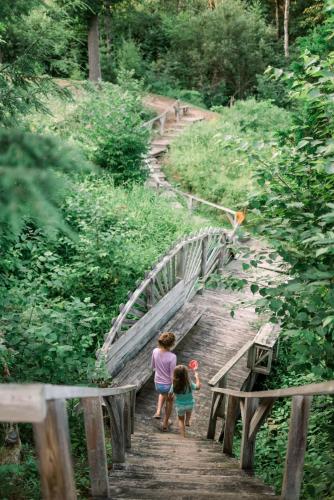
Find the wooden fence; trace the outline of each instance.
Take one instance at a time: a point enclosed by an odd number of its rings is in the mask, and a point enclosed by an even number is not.
[[[104,424],[102,408],[103,400],[109,414],[112,449],[112,463],[121,463],[125,461],[125,450],[131,448],[131,435],[134,431],[134,419],[136,386],[103,389],[86,387],[58,386],[35,384],[31,385],[3,384],[0,387],[0,422],[21,422],[33,424],[34,435],[39,461],[42,495],[44,500],[75,500],[77,496],[73,471],[66,404],[67,399],[79,398],[83,409],[89,468],[91,484],[91,493],[93,497],[110,498]]]
[[[221,229],[209,228],[178,242],[162,259],[157,262],[152,269],[138,285],[136,290],[128,295],[128,303],[120,305],[120,313],[112,322],[112,326],[99,353],[105,359],[109,373],[115,377],[129,359],[133,358],[156,333],[200,288],[214,270],[220,270],[224,263],[230,256],[228,236],[225,230]]]

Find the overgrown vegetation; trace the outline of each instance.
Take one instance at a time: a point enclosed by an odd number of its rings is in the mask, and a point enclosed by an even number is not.
[[[254,162],[248,153],[250,145],[258,151],[263,162],[271,158],[274,141],[274,136],[277,130],[283,129],[289,125],[290,119],[289,113],[267,102],[259,102],[252,99],[245,101],[238,101],[232,108],[220,107],[215,109],[219,114],[215,120],[201,122],[185,132],[173,142],[165,169],[172,182],[179,184],[183,190],[194,193],[208,200],[233,209],[240,209],[246,206],[249,194],[254,192],[255,186],[253,177],[254,169]]]

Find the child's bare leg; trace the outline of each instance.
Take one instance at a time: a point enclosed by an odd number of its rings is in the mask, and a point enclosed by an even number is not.
[[[178,416],[178,420],[179,428],[181,436],[185,438],[185,417],[183,416]]]
[[[185,424],[186,426],[190,426],[190,421],[192,413],[192,411],[190,410],[188,411],[186,411],[185,416],[186,417],[185,420]]]
[[[162,394],[159,394],[158,399],[157,408],[156,412],[154,416],[156,418],[161,416],[162,409],[165,401],[166,400]]]
[[[168,429],[169,419],[172,412],[173,404],[173,396],[171,395],[167,395],[169,396],[163,396],[165,399],[166,403],[165,410],[165,414],[163,424],[163,429]]]

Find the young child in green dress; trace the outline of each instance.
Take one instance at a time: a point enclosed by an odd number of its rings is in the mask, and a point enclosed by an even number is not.
[[[182,437],[186,437],[185,432],[185,427],[190,425],[190,421],[195,402],[194,400],[193,391],[200,389],[201,385],[200,379],[197,370],[194,369],[195,383],[190,379],[187,367],[183,365],[179,365],[175,367],[173,377],[173,384],[170,390],[175,396],[175,403],[178,419],[179,429]]]

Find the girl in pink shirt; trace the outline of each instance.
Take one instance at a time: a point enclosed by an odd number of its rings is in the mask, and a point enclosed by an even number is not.
[[[161,412],[164,405],[166,402],[165,413],[162,428],[164,431],[168,431],[168,424],[170,415],[171,415],[173,403],[173,396],[169,394],[173,380],[173,375],[176,364],[176,355],[170,351],[175,343],[175,335],[170,332],[164,332],[159,336],[158,343],[158,347],[153,350],[152,357],[152,368],[155,372],[154,379],[156,392],[159,394],[157,408],[154,418],[161,418]]]

